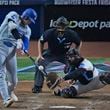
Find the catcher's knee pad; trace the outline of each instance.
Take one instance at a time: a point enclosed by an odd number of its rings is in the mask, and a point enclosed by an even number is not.
[[[107,73],[102,74],[99,78],[102,83],[106,84],[110,84],[110,73],[106,72]]]
[[[61,97],[62,96],[66,98],[71,98],[76,96],[77,94],[77,93],[76,89],[72,86],[71,86],[67,88],[64,88],[61,93]]]

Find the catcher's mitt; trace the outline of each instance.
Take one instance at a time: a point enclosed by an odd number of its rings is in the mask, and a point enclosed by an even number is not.
[[[47,75],[46,79],[46,83],[49,89],[50,88],[51,90],[52,85],[57,81],[55,80],[59,78],[58,77],[57,73],[53,72],[51,72]]]

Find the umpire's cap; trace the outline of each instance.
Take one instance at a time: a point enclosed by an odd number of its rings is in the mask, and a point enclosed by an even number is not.
[[[64,16],[62,16],[58,18],[56,22],[56,27],[60,26],[64,26],[65,27],[69,25],[69,21],[68,23],[67,17],[66,19]]]

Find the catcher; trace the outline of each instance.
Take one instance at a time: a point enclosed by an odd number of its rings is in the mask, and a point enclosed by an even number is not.
[[[66,81],[67,80],[74,80],[74,83],[72,84],[68,87],[66,87],[62,89],[60,87],[55,90],[54,89],[54,94],[57,96],[61,96],[67,98],[71,98],[87,92],[94,90],[99,89],[103,87],[108,84],[110,84],[110,73],[106,72],[102,72],[104,73],[98,71],[97,68],[95,68],[91,62],[85,58],[82,57],[77,50],[73,49],[72,49],[70,50],[69,50],[67,54],[67,58],[69,63],[69,68],[67,74],[62,78],[58,78],[55,83],[51,86],[51,89],[53,89],[59,84],[62,82]]]

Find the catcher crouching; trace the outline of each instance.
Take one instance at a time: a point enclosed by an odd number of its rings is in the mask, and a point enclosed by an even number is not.
[[[59,84],[67,80],[74,80],[75,82],[68,87],[64,87],[63,89],[59,87],[54,90],[54,94],[57,96],[61,96],[67,98],[72,98],[80,95],[81,94],[94,90],[99,89],[107,85],[108,84],[110,84],[110,73],[106,72],[102,72],[104,73],[98,71],[98,69],[94,67],[92,63],[87,59],[81,56],[77,50],[73,49],[72,49],[68,51],[67,56],[68,61],[69,65],[69,69],[67,73],[64,77],[60,78],[58,78],[55,82],[52,87],[52,89],[56,87]]]

